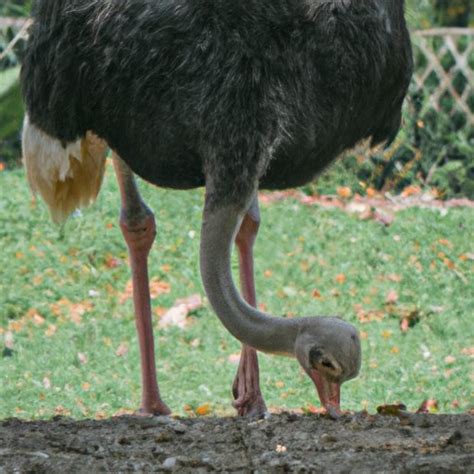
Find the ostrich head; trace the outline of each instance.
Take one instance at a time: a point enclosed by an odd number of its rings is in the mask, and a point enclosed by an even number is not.
[[[337,318],[304,318],[298,335],[295,342],[295,356],[316,387],[321,403],[332,417],[337,417],[340,413],[340,387],[342,383],[357,376],[360,368],[361,358],[361,352],[359,334],[355,327]]]

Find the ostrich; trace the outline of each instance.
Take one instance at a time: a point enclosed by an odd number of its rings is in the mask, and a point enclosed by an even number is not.
[[[258,189],[282,189],[301,185],[314,179],[336,157],[362,139],[370,138],[373,144],[390,143],[399,129],[402,103],[411,77],[412,61],[409,37],[404,18],[404,0],[250,0],[246,1],[188,0],[36,0],[33,5],[33,22],[21,74],[22,91],[27,110],[23,133],[23,154],[30,186],[44,197],[56,222],[66,217],[71,211],[94,200],[101,186],[106,148],[111,148],[121,196],[120,225],[129,250],[133,279],[135,315],[141,355],[142,391],[141,413],[160,415],[171,413],[160,394],[156,374],[147,267],[147,259],[156,230],[153,214],[141,198],[134,179],[135,174],[157,186],[178,189],[205,188],[200,254],[201,277],[208,299],[223,324],[243,345],[241,360],[233,386],[234,405],[240,415],[263,416],[267,409],[259,385],[258,351],[295,357],[315,384],[321,403],[335,417],[340,411],[340,385],[358,374],[360,366],[360,342],[356,328],[336,317],[277,318],[256,310],[252,251],[260,220],[257,197]],[[237,243],[243,299],[235,288],[229,267],[233,242]]]

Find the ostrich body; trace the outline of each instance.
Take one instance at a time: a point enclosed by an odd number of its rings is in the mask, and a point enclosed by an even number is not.
[[[79,206],[94,199],[100,186],[106,145],[112,148],[122,200],[121,227],[128,245],[133,275],[135,311],[142,358],[142,412],[160,414],[170,412],[160,396],[156,380],[146,260],[156,231],[153,215],[141,199],[134,181],[133,173],[158,186],[180,189],[206,186],[201,242],[201,273],[208,299],[225,327],[244,344],[240,366],[232,389],[239,414],[261,414],[266,410],[258,382],[258,365],[255,349],[296,357],[317,387],[322,404],[335,413],[339,407],[339,384],[357,375],[360,364],[360,346],[356,328],[336,318],[312,317],[287,320],[257,312],[252,265],[252,249],[260,220],[257,199],[257,189],[282,189],[310,182],[344,150],[369,137],[373,143],[390,142],[399,129],[402,104],[412,70],[411,48],[404,18],[404,0],[268,0],[256,1],[176,0],[36,0],[33,9],[33,23],[21,77],[27,113],[23,135],[24,158],[31,186],[43,195],[57,221]],[[231,245],[235,240],[239,251],[243,300],[235,289],[230,272]]]

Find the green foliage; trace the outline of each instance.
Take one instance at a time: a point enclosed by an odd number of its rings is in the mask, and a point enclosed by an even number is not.
[[[32,1],[30,0],[2,0],[2,4],[0,6],[0,16],[7,17],[22,17],[27,16],[30,10]]]
[[[2,119],[0,122],[0,142],[2,146],[0,148],[0,160],[12,164],[18,161],[21,154],[20,133],[24,113],[23,109],[19,84],[17,80],[19,68],[11,68],[4,72],[0,72],[0,116]]]

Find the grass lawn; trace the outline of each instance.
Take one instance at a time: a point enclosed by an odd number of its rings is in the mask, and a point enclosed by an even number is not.
[[[360,376],[342,387],[342,406],[346,409],[374,411],[379,404],[401,401],[414,411],[426,399],[437,399],[440,412],[463,412],[473,406],[474,289],[474,217],[472,209],[453,209],[442,215],[438,210],[412,209],[397,213],[390,227],[333,209],[323,210],[290,199],[262,206],[262,226],[256,246],[256,279],[259,302],[275,315],[340,314],[362,331],[363,363]],[[80,418],[108,416],[138,407],[140,398],[139,361],[131,300],[125,291],[130,277],[125,245],[117,224],[119,197],[110,165],[98,202],[60,227],[52,224],[43,202],[33,203],[22,171],[0,172],[0,417],[45,418],[61,413]],[[239,352],[239,344],[225,330],[207,304],[192,315],[186,328],[156,329],[158,377],[164,398],[175,413],[184,414],[209,403],[210,414],[230,413],[230,388],[236,369],[233,355]],[[199,275],[198,254],[203,191],[180,192],[158,189],[142,184],[143,195],[156,214],[158,234],[150,260],[150,273],[156,287],[166,290],[153,301],[157,327],[159,315],[177,299],[197,293],[204,295]],[[318,404],[315,389],[294,360],[273,356],[261,355],[262,388],[269,407],[294,409]],[[399,327],[403,320],[415,324],[404,332]]]

